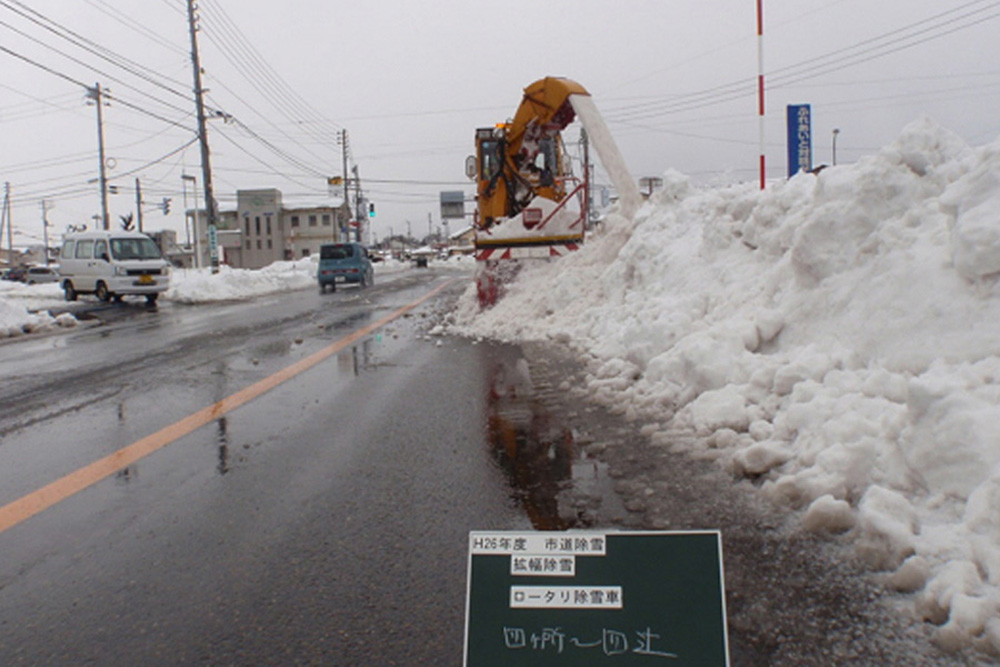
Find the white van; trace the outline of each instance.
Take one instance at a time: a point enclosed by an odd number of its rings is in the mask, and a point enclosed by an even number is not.
[[[65,234],[60,255],[61,284],[67,301],[75,301],[79,293],[92,293],[105,302],[111,299],[119,300],[125,295],[144,295],[148,304],[153,304],[160,293],[168,289],[170,277],[170,265],[162,256],[155,242],[146,235],[131,231],[87,231]]]

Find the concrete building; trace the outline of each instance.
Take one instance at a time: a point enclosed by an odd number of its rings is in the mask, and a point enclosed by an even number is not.
[[[217,227],[217,237],[220,250],[220,261],[238,268],[261,268],[277,261],[297,259],[317,254],[321,244],[345,240],[350,214],[349,207],[339,198],[333,199],[329,204],[311,207],[285,208],[282,201],[282,193],[276,189],[237,190],[237,211],[220,211]],[[196,224],[194,211],[189,211],[189,222],[198,241],[198,253],[202,260],[202,266],[210,265],[206,215],[204,211],[198,211]]]

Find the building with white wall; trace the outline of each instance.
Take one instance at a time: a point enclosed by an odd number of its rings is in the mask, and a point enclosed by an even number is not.
[[[281,191],[276,189],[237,190],[237,210],[219,212],[217,232],[221,261],[238,268],[261,268],[275,262],[302,258],[317,254],[321,244],[346,240],[350,211],[343,199],[335,198],[320,206],[284,208]],[[199,210],[196,225],[194,211],[189,211],[189,224],[196,230],[202,266],[209,266],[209,254],[206,213]]]

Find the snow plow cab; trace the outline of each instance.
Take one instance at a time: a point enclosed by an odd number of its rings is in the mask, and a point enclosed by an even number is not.
[[[502,269],[500,263],[514,260],[556,257],[577,249],[584,239],[589,185],[586,168],[581,179],[573,175],[560,132],[576,119],[573,97],[589,97],[589,93],[579,84],[568,79],[549,77],[538,81],[524,89],[523,99],[512,120],[492,128],[481,128],[476,131],[476,154],[467,160],[467,175],[477,183],[477,206],[474,220],[478,294],[481,307],[491,306],[498,299],[502,275],[516,272],[516,261]]]

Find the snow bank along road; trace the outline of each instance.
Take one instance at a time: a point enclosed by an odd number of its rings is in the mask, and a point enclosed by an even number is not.
[[[906,127],[892,144],[859,161],[769,184],[763,193],[755,184],[700,188],[675,171],[630,222],[612,214],[582,249],[557,264],[526,269],[497,306],[481,317],[468,297],[453,325],[464,333],[512,341],[553,340],[574,347],[588,362],[588,371],[573,388],[642,425],[651,441],[670,453],[710,459],[788,514],[802,529],[852,547],[852,556],[881,578],[907,617],[932,629],[935,645],[953,652],[974,651],[990,662],[1000,659],[1000,204],[1000,140],[975,148],[925,117]]]

